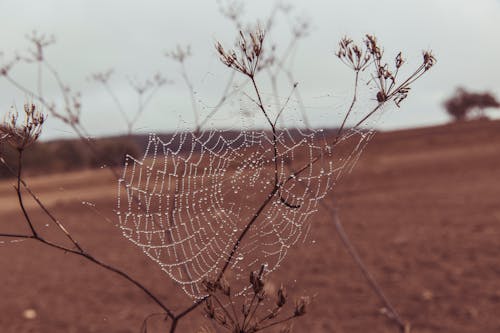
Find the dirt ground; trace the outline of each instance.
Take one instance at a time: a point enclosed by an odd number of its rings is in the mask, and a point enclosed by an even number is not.
[[[412,332],[500,332],[500,177],[500,121],[477,121],[468,123],[376,134],[350,176],[346,176],[328,199],[327,204],[337,209],[342,223],[366,264],[403,318],[411,323]],[[66,332],[138,332],[145,317],[160,309],[135,288],[119,277],[76,256],[52,249],[32,241],[11,242],[4,238],[0,248],[0,332]],[[321,209],[315,216],[308,239],[291,250],[277,273],[272,276],[273,283],[287,285],[290,298],[306,295],[313,296],[313,301],[307,315],[294,323],[295,332],[398,332],[398,328],[383,313],[382,305],[345,249],[336,233],[330,212]],[[113,212],[117,185],[105,169],[28,179],[32,187],[87,250],[98,258],[123,270],[142,282],[175,310],[181,309],[190,302],[158,267],[122,237]],[[11,181],[0,183],[0,232],[27,232],[17,205]],[[26,204],[38,227],[51,239],[64,241],[51,233],[54,229],[32,201]],[[185,319],[178,332],[193,332],[206,323],[197,311]],[[166,332],[167,325],[159,315],[152,318],[148,332]],[[81,203],[91,201],[92,207]]]

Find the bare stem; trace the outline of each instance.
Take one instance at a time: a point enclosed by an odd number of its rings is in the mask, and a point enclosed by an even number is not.
[[[344,128],[346,122],[354,106],[357,99],[358,80],[359,76],[359,70],[356,70],[355,72],[354,91],[352,101],[350,106],[337,133],[337,137],[340,137]]]
[[[186,68],[185,67],[184,62],[181,62],[181,72],[183,79],[187,86],[190,94],[190,96],[194,118],[195,124],[195,133],[199,133],[200,129],[199,119],[199,115],[196,101],[195,96],[194,88],[187,74]]]
[[[235,254],[238,249],[241,242],[251,227],[267,206],[271,201],[278,190],[278,187],[275,186],[266,199],[260,206],[239,236],[234,245],[228,257],[225,261],[225,263],[216,280],[218,283],[227,269]]]
[[[382,289],[368,269],[359,255],[356,249],[350,240],[341,223],[336,210],[329,207],[325,204],[322,205],[332,212],[335,226],[337,232],[347,250],[361,271],[368,282],[371,288],[381,300],[385,307],[389,310],[391,314],[389,318],[395,321],[403,333],[407,332],[409,324],[403,320]]]
[[[291,320],[297,317],[296,315],[292,315],[288,317],[275,322],[269,324],[258,328],[259,330],[263,330],[269,328],[283,323]]]
[[[26,209],[25,208],[22,196],[21,187],[22,165],[23,165],[22,158],[23,151],[22,149],[18,149],[18,163],[17,180],[17,184],[16,191],[18,199],[19,204],[24,216],[26,221],[28,224],[33,236],[36,238],[38,235],[33,225]]]
[[[20,206],[26,221],[30,228],[32,233],[32,236],[12,234],[0,234],[0,236],[14,238],[30,238],[48,246],[69,253],[80,256],[90,261],[107,270],[119,275],[140,289],[165,311],[168,316],[173,319],[175,318],[174,314],[149,290],[142,284],[124,272],[114,267],[104,263],[83,250],[58,221],[56,225],[60,226],[65,233],[77,248],[77,250],[56,244],[46,240],[37,234],[30,217],[25,207],[21,188],[21,184],[25,185],[25,183],[22,179],[22,149],[19,150],[18,161],[17,184],[16,190]],[[44,211],[54,222],[57,221],[41,201],[36,198],[36,201]],[[36,197],[33,192],[29,191],[32,196]]]

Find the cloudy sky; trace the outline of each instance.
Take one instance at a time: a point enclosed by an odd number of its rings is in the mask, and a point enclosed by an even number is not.
[[[179,64],[165,57],[164,53],[180,45],[191,45],[192,56],[186,60],[187,71],[196,93],[195,99],[203,118],[218,100],[230,73],[217,59],[213,43],[218,39],[228,45],[234,41],[236,29],[220,12],[220,2],[213,0],[150,0],[136,1],[114,0],[1,0],[0,63],[7,61],[16,52],[23,54],[28,46],[25,36],[34,30],[55,36],[57,42],[47,49],[46,58],[71,87],[82,92],[82,120],[88,131],[96,135],[124,133],[126,125],[110,98],[99,84],[88,80],[89,74],[113,68],[115,73],[109,83],[129,116],[136,110],[137,97],[129,84],[129,79],[144,80],[158,71],[175,83],[161,88],[153,98],[134,129],[143,132],[163,131],[190,126],[193,122],[190,97],[182,78]],[[413,86],[413,90],[401,108],[386,114],[379,127],[385,129],[404,128],[444,123],[449,120],[440,104],[460,85],[476,91],[490,90],[500,97],[500,0],[468,0],[382,0],[296,1],[285,2],[293,7],[287,15],[279,14],[269,39],[279,51],[285,48],[290,38],[290,25],[297,20],[310,22],[310,34],[294,48],[291,68],[297,81],[310,122],[315,126],[335,126],[339,121],[339,115],[349,102],[352,91],[352,73],[334,56],[339,38],[348,35],[359,42],[366,33],[376,34],[389,60],[401,50],[411,69],[419,65],[423,49],[431,49],[438,60],[437,65]],[[211,124],[220,127],[238,126],[242,110],[251,108],[243,95],[216,116]],[[249,22],[266,19],[274,5],[271,1],[256,0],[245,2],[243,21]],[[25,96],[0,77],[0,106],[3,114],[12,104],[21,105]],[[10,74],[24,85],[36,90],[36,65],[21,65]],[[71,136],[71,129],[51,118],[44,134],[45,138]],[[57,89],[45,73],[44,96],[57,100]],[[289,94],[285,80],[280,85],[280,98],[285,99]],[[374,101],[368,93],[360,104],[360,109]],[[246,122],[258,127],[262,120],[257,117]],[[272,92],[264,82],[268,77],[262,76],[263,87],[270,96]],[[292,98],[290,108],[297,104]]]

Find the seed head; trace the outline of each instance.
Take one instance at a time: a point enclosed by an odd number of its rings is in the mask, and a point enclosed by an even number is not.
[[[236,47],[237,51],[233,50],[226,50],[218,41],[215,46],[220,59],[223,64],[249,77],[254,77],[256,73],[265,67],[271,65],[274,60],[275,59],[271,56],[263,60],[263,47],[265,36],[265,32],[258,27],[247,32],[240,31]]]
[[[263,275],[265,266],[262,266],[259,272],[257,273],[253,271],[250,272],[250,283],[252,287],[254,292],[257,296],[259,294],[263,291],[265,284],[265,283],[263,279]]]
[[[436,58],[434,57],[430,51],[424,51],[423,54],[423,60],[425,68],[426,71],[430,69],[436,62]]]
[[[18,124],[18,111],[13,107],[6,115],[2,123],[0,123],[0,139],[6,141],[13,147],[19,150],[22,150],[35,142],[39,137],[41,133],[43,125],[46,119],[46,115],[38,110],[38,108],[34,103],[30,102],[24,104],[23,110],[25,115],[24,124]]]

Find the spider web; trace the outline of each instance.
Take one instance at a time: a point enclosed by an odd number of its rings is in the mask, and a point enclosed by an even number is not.
[[[124,236],[136,245],[193,298],[201,298],[206,295],[201,282],[206,279],[214,280],[229,260],[228,270],[224,276],[241,282],[239,292],[245,293],[248,272],[257,270],[264,264],[266,274],[276,269],[285,258],[290,247],[306,236],[312,214],[316,212],[319,200],[325,196],[345,170],[349,170],[371,135],[369,131],[350,131],[332,151],[328,135],[319,130],[284,130],[277,131],[275,144],[271,133],[263,131],[226,132],[210,131],[203,133],[179,132],[164,140],[151,134],[142,160],[127,156],[118,188],[118,213],[119,224]],[[237,242],[237,251],[232,257],[231,252]],[[275,192],[275,178],[281,186]],[[276,164],[274,158],[274,146],[277,150]],[[249,228],[249,222],[258,215]],[[244,231],[244,236],[238,241]]]

